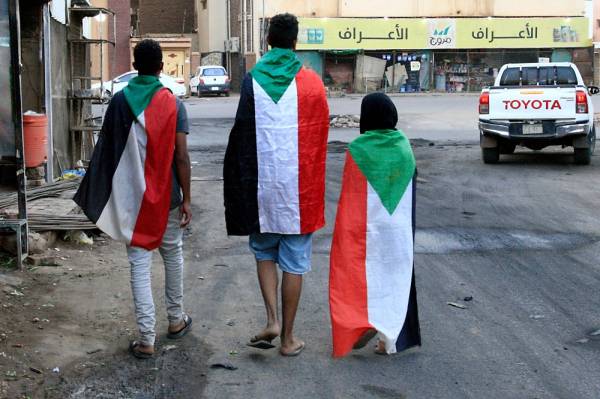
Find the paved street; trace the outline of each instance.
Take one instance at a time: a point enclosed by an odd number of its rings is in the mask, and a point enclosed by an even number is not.
[[[408,97],[396,100],[401,116],[401,125],[414,140],[419,173],[415,267],[423,348],[397,356],[383,357],[373,354],[371,346],[340,360],[331,359],[331,339],[327,298],[329,249],[346,145],[338,142],[329,145],[327,193],[327,228],[316,235],[313,270],[307,277],[297,323],[297,335],[307,342],[307,349],[297,358],[282,358],[276,350],[262,351],[245,347],[245,342],[260,329],[265,318],[252,258],[244,238],[227,238],[224,227],[221,173],[223,152],[236,99],[187,100],[194,131],[190,135],[194,165],[193,175],[202,179],[193,183],[195,220],[186,240],[186,307],[195,320],[194,331],[173,349],[163,335],[159,336],[157,359],[145,363],[132,359],[124,350],[134,328],[128,284],[128,270],[121,245],[109,244],[94,255],[114,263],[112,272],[95,275],[96,290],[87,304],[71,301],[72,307],[65,307],[84,323],[101,324],[105,332],[89,330],[86,340],[106,349],[91,365],[80,367],[87,357],[71,349],[72,362],[62,378],[45,386],[47,397],[160,398],[528,398],[533,399],[598,398],[600,390],[600,336],[590,334],[599,329],[600,244],[598,198],[600,183],[600,160],[595,156],[591,166],[574,167],[570,150],[553,150],[536,153],[521,149],[498,165],[482,164],[472,112],[478,97],[460,96],[455,97]],[[358,113],[360,100],[347,98],[333,102],[333,113]],[[157,311],[164,313],[161,269],[156,256],[155,279]],[[90,283],[76,278],[69,290],[80,293]],[[209,368],[214,363],[231,363],[236,371]],[[356,133],[332,132],[334,141]],[[109,317],[115,311],[131,330]],[[465,309],[448,306],[448,301],[465,305]],[[105,290],[119,293],[117,297],[103,295]],[[57,288],[65,297],[66,288]]]

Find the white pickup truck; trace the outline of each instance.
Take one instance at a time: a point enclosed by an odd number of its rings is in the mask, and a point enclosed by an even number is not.
[[[596,138],[594,123],[594,111],[590,96],[597,93],[600,89],[592,86],[586,87],[580,73],[573,63],[532,63],[528,64],[506,64],[500,70],[494,85],[483,89],[479,101],[479,127],[483,161],[487,163],[498,163],[500,154],[512,154],[517,144],[534,150],[538,150],[553,145],[570,146],[574,147],[574,158],[576,164],[589,164],[594,151]]]

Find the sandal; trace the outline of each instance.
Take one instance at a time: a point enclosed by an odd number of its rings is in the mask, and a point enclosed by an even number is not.
[[[181,338],[187,334],[190,330],[192,325],[192,318],[186,314],[183,314],[182,320],[183,318],[184,325],[181,329],[176,332],[168,332],[167,337],[167,338],[172,339],[177,339]]]
[[[149,353],[141,351],[139,347],[145,346],[147,346],[138,341],[132,341],[129,346],[129,350],[131,354],[135,357],[139,359],[149,359],[153,357],[154,355],[153,353]]]
[[[249,340],[246,344],[247,346],[259,349],[263,349],[265,350],[275,348],[275,345],[272,344],[272,340],[276,338],[278,336],[275,336],[271,338],[267,338],[259,339],[258,336],[255,336]]]
[[[306,343],[305,345],[304,341],[296,350],[292,351],[293,352],[285,353],[280,351],[280,354],[285,357],[294,357],[299,355],[305,348]]]

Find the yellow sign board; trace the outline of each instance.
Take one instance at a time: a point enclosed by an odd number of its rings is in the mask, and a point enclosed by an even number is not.
[[[448,18],[444,19],[432,18],[300,18],[300,30],[297,50],[376,50],[445,49],[540,48],[565,48],[590,47],[592,42],[588,35],[588,19],[583,17],[561,18],[553,17],[544,18]]]

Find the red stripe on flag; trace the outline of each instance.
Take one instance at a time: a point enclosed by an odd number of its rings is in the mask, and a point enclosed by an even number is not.
[[[147,136],[146,159],[144,169],[146,188],[130,245],[151,250],[160,246],[167,225],[172,186],[172,164],[174,155],[177,111],[176,100],[169,90],[163,89],[154,95],[152,100],[144,112],[145,128]]]
[[[299,191],[301,230],[302,234],[311,233],[325,226],[325,171],[329,122],[329,109],[323,84],[320,78],[313,71],[303,68],[296,76],[298,103],[298,147],[299,169]]]
[[[372,328],[368,320],[368,305],[366,267],[367,192],[367,181],[348,151],[343,178],[342,191],[339,202],[330,259],[330,281],[329,292],[333,339],[333,356],[338,357],[343,356],[350,352],[353,346],[366,331]]]

